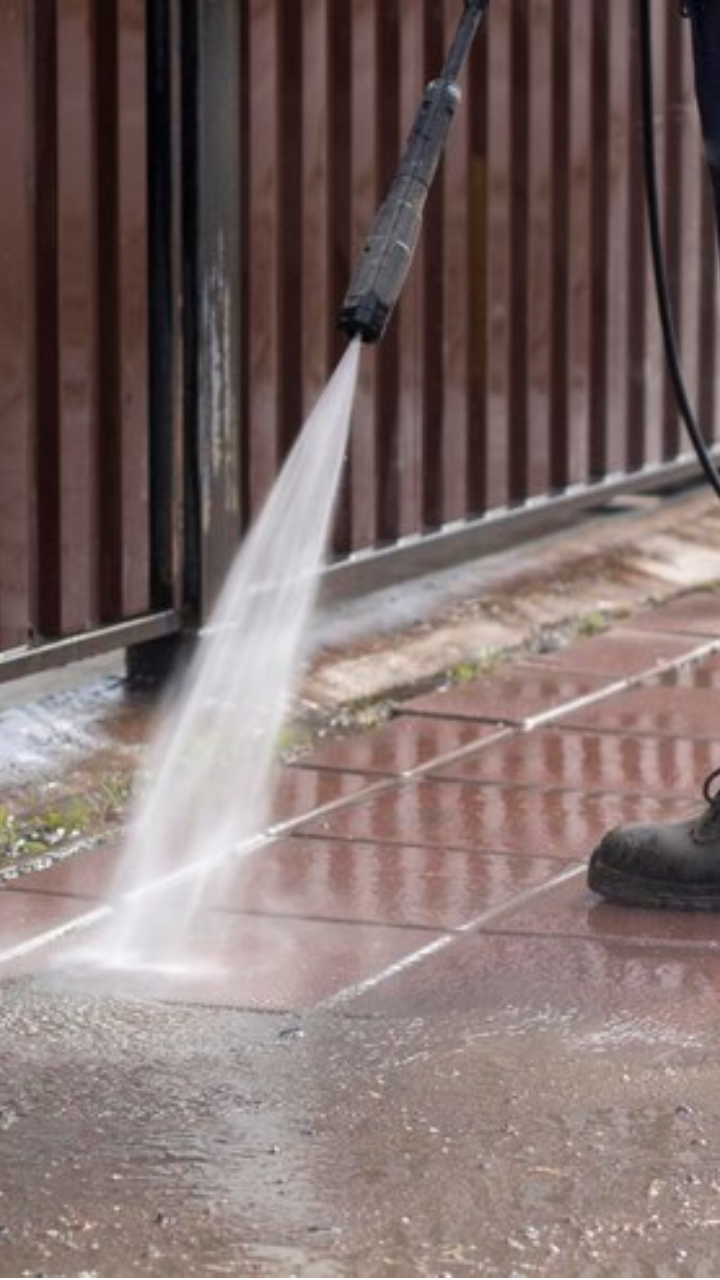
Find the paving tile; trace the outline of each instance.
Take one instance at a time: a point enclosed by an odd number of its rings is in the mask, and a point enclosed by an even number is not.
[[[644,610],[634,614],[629,625],[633,630],[648,629],[654,632],[678,632],[710,638],[720,638],[720,594],[716,592],[701,591],[689,593],[652,609]]]
[[[696,688],[700,689],[720,691],[720,654],[713,653],[696,660],[682,665],[657,677],[653,682],[661,685],[671,687]]]
[[[330,803],[363,791],[367,787],[375,784],[377,779],[363,776],[357,773],[307,768],[303,769],[287,766],[277,772],[270,808],[270,823],[286,822],[310,813]]]
[[[638,676],[660,665],[679,660],[697,645],[697,640],[682,635],[670,634],[648,630],[615,627],[602,634],[579,641],[559,650],[543,655],[537,659],[538,665],[563,671],[599,675],[613,680]]]
[[[121,854],[118,842],[110,842],[101,847],[82,850],[48,867],[19,876],[15,879],[3,882],[2,893],[59,895],[91,901],[108,899],[111,893],[114,878]]]
[[[203,901],[211,909],[345,921],[445,928],[457,927],[491,907],[550,879],[558,870],[557,862],[538,858],[481,856],[473,851],[431,849],[358,842],[286,837],[239,861],[231,860],[217,871]],[[19,896],[44,895],[74,898],[79,913],[99,902],[111,901],[118,850],[107,848],[81,853],[54,866],[6,883],[5,891]]]
[[[569,938],[597,939],[607,942],[711,948],[720,951],[720,916],[714,913],[632,909],[605,903],[588,889],[584,877],[554,887],[536,896],[530,903],[504,913],[487,927],[491,930],[504,933],[546,934]]]
[[[0,956],[9,950],[28,943],[32,938],[61,927],[87,909],[86,904],[80,904],[77,899],[67,896],[21,892],[10,892],[0,889]]]
[[[403,704],[405,714],[432,715],[486,720],[496,723],[517,724],[528,718],[601,689],[608,682],[601,676],[568,673],[539,668],[537,664],[517,663],[508,670],[474,681],[411,700]]]
[[[699,794],[702,780],[720,760],[720,753],[713,742],[683,737],[642,737],[553,727],[536,729],[528,733],[515,733],[501,741],[489,744],[481,750],[438,766],[427,776],[542,787],[575,789],[587,793],[603,791],[651,796],[687,796],[692,802]]]
[[[379,728],[326,741],[299,764],[357,770],[367,774],[395,775],[410,771],[473,743],[490,740],[502,731],[491,725],[469,722],[454,718],[426,717],[400,713],[387,724]]]
[[[0,967],[0,979],[31,973],[52,987],[112,993],[121,996],[252,1009],[302,1010],[348,987],[362,982],[442,936],[429,930],[356,925],[324,921],[260,918],[231,913],[202,911],[181,954],[155,969],[113,970],[90,965],[86,957],[104,957],[104,930],[87,930],[39,952],[28,955]]]
[[[619,944],[615,940],[481,933],[450,936],[447,942],[415,964],[389,975],[342,1006],[345,1013],[395,1019],[432,1020],[436,1028],[445,1020],[468,1016],[485,1043],[498,1035],[506,1046],[514,1041],[521,1054],[523,1040],[545,1035],[579,1048],[608,1049],[612,1044],[687,1048],[717,1034],[717,993],[720,988],[720,954],[712,949]]]
[[[558,725],[632,735],[646,734],[717,741],[720,736],[720,698],[710,697],[705,689],[661,684],[642,686],[613,695],[594,704],[574,709],[557,720]]]
[[[243,860],[239,866],[230,866],[209,891],[208,904],[215,908],[311,918],[443,928],[457,927],[477,918],[483,912],[557,876],[559,863],[549,859],[483,855],[467,850],[450,850],[347,841],[288,837]]]
[[[444,849],[469,849],[484,853],[504,852],[566,860],[585,859],[607,828],[623,822],[685,816],[688,806],[686,801],[615,795],[591,795],[572,791],[476,785],[449,781],[421,780],[354,803],[336,813],[331,813],[306,824],[298,834],[369,840],[381,843],[414,844]]]
[[[116,874],[122,862],[122,848],[118,842],[112,842],[97,849],[84,850],[51,866],[5,882],[6,891],[70,895],[84,899],[107,899],[112,896]],[[273,821],[280,822],[305,817],[330,802],[362,792],[368,786],[376,784],[377,778],[366,778],[358,774],[286,768],[279,773],[272,808]]]

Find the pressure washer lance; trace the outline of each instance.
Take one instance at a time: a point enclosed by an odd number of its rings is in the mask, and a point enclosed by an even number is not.
[[[351,337],[359,336],[364,342],[371,343],[381,340],[405,282],[420,233],[425,203],[461,94],[456,83],[489,0],[467,0],[441,75],[428,85],[388,195],[377,212],[340,312],[339,327]]]

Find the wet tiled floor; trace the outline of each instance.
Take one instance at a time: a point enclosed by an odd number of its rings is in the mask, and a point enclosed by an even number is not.
[[[303,763],[307,766],[336,770],[341,769],[394,776],[428,767],[445,758],[491,740],[495,741],[508,731],[503,727],[492,724],[469,723],[455,718],[402,716],[373,731],[334,739],[319,746]]]
[[[720,760],[716,744],[720,682],[719,596],[701,591],[553,653],[509,664],[478,679],[396,704],[392,718],[381,727],[324,741],[279,776],[267,844],[213,883],[188,946],[210,965],[151,987],[165,997],[299,1012],[323,1002],[352,1002],[361,1010],[390,1006],[394,1000],[465,999],[483,985],[483,999],[500,998],[504,965],[549,988],[557,971],[563,1000],[579,998],[586,982],[610,991],[623,983],[626,1004],[661,967],[665,984],[682,990],[718,977],[720,922],[714,917],[644,913],[602,905],[585,887],[586,858],[606,829],[622,821],[677,819],[694,804],[703,778]],[[7,974],[59,964],[74,938],[62,932],[75,921],[88,922],[110,893],[118,850],[107,846],[9,883],[0,892],[0,951]],[[102,932],[102,922],[82,930],[90,943]]]
[[[528,662],[518,662],[510,668],[452,688],[411,700],[403,705],[403,713],[446,718],[452,717],[509,724],[522,724],[526,719],[548,712],[560,704],[571,703],[600,691],[606,682],[604,674],[589,673],[580,675]]]
[[[714,697],[704,688],[653,684],[615,693],[600,701],[570,709],[556,721],[561,726],[636,736],[647,735],[658,738],[715,740],[718,732],[718,713]]]

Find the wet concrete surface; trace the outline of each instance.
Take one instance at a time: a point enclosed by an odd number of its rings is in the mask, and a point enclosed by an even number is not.
[[[350,1275],[715,1275],[720,1235],[718,1192],[717,990],[720,956],[585,943],[568,972],[566,948],[547,938],[528,946],[502,936],[461,940],[400,983],[366,995],[354,1008],[290,1016],[70,995],[38,978],[4,985],[0,1100],[3,1158],[0,1180],[1,1264],[5,1275]]]
[[[616,821],[678,817],[697,805],[701,779],[714,764],[714,699],[720,683],[720,640],[710,627],[720,594],[706,590],[617,622],[599,637],[584,639],[396,704],[386,724],[317,741],[281,770],[267,844],[212,885],[188,943],[184,970],[88,979],[75,953],[101,936],[118,855],[116,835],[49,854],[40,870],[27,861],[0,888],[0,1273],[8,1275],[277,1276],[715,1275],[720,1268],[720,925],[715,917],[609,908],[585,888],[586,857],[601,834]],[[71,791],[73,779],[93,776],[79,736],[133,759],[148,712],[121,702],[120,729],[105,729],[96,690],[41,778]],[[18,760],[8,756],[6,776],[18,787]]]

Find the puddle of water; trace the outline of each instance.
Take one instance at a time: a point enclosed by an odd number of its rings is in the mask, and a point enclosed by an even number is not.
[[[186,939],[201,906],[208,878],[220,865],[257,847],[265,837],[277,744],[304,651],[347,441],[361,348],[360,341],[352,342],[310,415],[271,492],[261,514],[245,540],[201,638],[185,678],[162,715],[146,763],[148,782],[136,806],[112,895],[114,911],[91,955],[111,968],[184,965]]]

